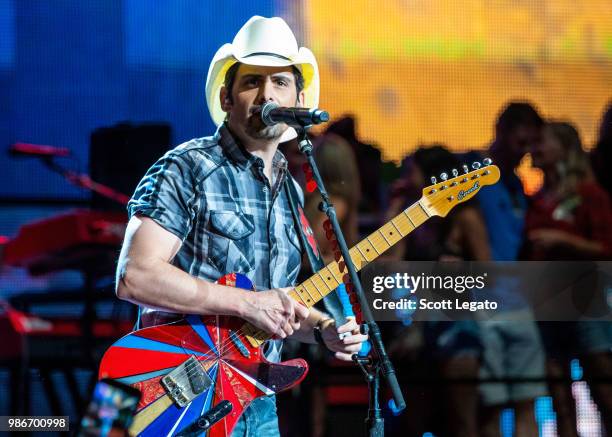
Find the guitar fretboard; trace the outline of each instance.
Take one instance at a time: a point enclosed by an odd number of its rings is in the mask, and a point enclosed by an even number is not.
[[[421,199],[364,239],[348,251],[357,271],[374,260],[427,220],[432,215],[423,204]],[[305,281],[294,288],[289,294],[294,299],[309,308],[318,302],[344,282],[344,275],[348,275],[348,269],[340,270],[342,259],[330,263]],[[250,344],[257,347],[271,337],[269,334],[247,323],[242,328]]]

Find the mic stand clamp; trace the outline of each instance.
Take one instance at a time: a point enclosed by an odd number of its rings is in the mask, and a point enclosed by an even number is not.
[[[335,210],[326,191],[317,166],[312,154],[313,146],[307,134],[307,129],[311,126],[305,126],[301,129],[297,129],[299,149],[305,156],[312,170],[312,177],[319,190],[322,200],[320,208],[328,217],[335,235],[354,290],[358,298],[361,307],[363,319],[366,327],[361,331],[369,334],[374,351],[371,357],[367,358],[369,364],[364,364],[364,358],[353,356],[353,360],[359,365],[366,376],[369,390],[370,407],[366,421],[367,435],[371,437],[384,436],[384,423],[379,406],[380,373],[381,371],[389,387],[398,411],[405,409],[405,402],[398,383],[394,368],[385,350],[380,330],[374,319],[360,281],[354,264],[352,260],[337,218]]]
[[[378,362],[369,357],[364,357],[354,354],[352,357],[353,361],[359,366],[363,373],[368,385],[368,396],[369,402],[368,415],[365,421],[366,431],[366,435],[373,437],[384,437],[384,419],[382,418],[379,400],[380,378],[380,366]]]

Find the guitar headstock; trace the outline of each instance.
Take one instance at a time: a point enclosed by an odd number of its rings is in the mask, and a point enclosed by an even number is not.
[[[453,207],[472,198],[482,187],[495,184],[500,179],[500,171],[498,167],[491,164],[491,159],[485,158],[482,164],[474,161],[471,172],[467,165],[463,165],[461,174],[456,168],[451,170],[451,179],[447,173],[440,174],[441,183],[437,181],[436,177],[431,178],[432,184],[423,190],[423,204],[428,210],[431,215],[437,215],[445,217]]]

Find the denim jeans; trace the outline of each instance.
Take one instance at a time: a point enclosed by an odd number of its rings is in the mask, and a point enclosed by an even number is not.
[[[269,437],[280,437],[280,432],[279,430],[275,396],[263,396],[253,401],[243,413],[237,423],[232,433],[231,437],[258,437],[262,436]]]

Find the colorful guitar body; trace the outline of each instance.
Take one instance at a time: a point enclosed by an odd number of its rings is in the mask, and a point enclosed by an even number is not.
[[[156,436],[171,436],[179,433],[222,400],[230,401],[233,407],[231,412],[219,422],[211,427],[207,435],[211,437],[221,437],[230,435],[239,417],[253,400],[262,396],[271,395],[290,388],[299,383],[307,375],[308,365],[303,359],[296,359],[281,363],[269,363],[263,355],[260,347],[252,346],[241,331],[245,323],[242,319],[225,316],[189,316],[174,323],[141,329],[126,335],[111,346],[101,360],[99,378],[112,378],[141,390],[142,396],[130,431],[131,435]],[[229,274],[220,279],[218,283],[249,289],[253,288],[249,278],[239,274]],[[181,386],[179,378],[183,378],[183,394],[176,388]]]

